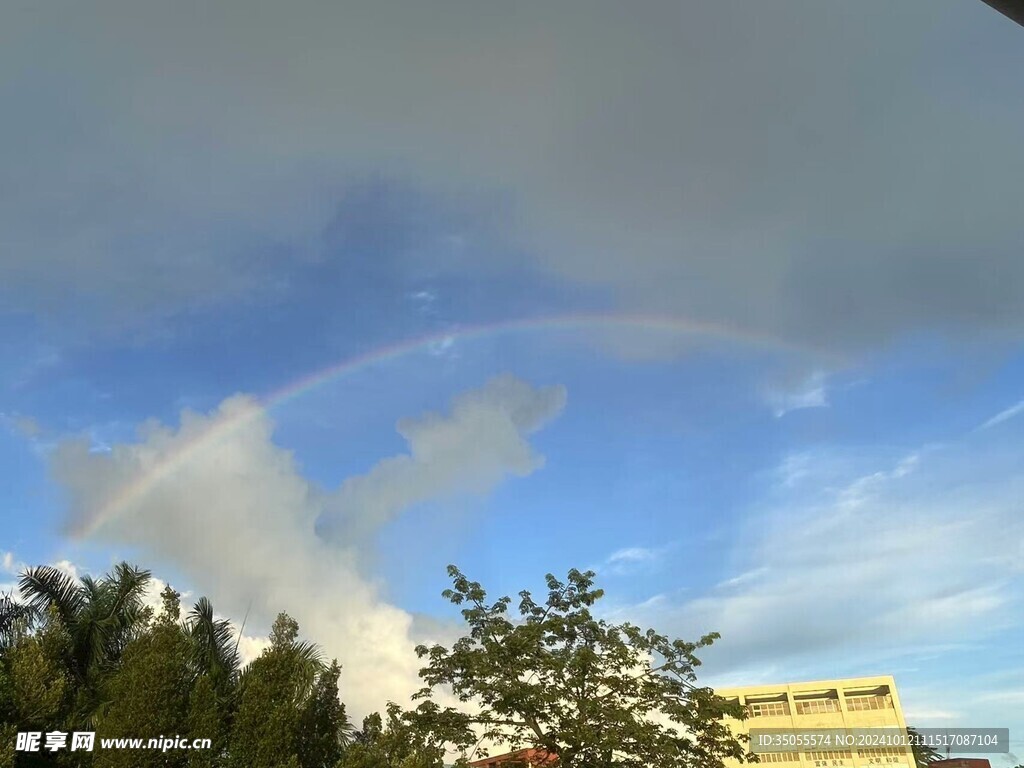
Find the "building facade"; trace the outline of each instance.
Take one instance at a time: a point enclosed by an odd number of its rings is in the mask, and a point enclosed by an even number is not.
[[[718,695],[740,703],[746,710],[748,719],[741,721],[733,720],[729,723],[735,733],[748,733],[752,729],[783,729],[788,730],[829,729],[897,728],[905,732],[906,725],[894,680],[891,676],[881,676],[747,687],[715,690]],[[765,753],[760,754],[760,764],[780,768],[915,768],[911,750],[900,747],[861,748]]]

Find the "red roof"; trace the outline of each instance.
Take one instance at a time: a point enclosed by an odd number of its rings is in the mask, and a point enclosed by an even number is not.
[[[557,761],[557,756],[550,753],[545,749],[528,748],[495,756],[480,759],[469,763],[472,768],[489,768],[507,763],[518,763],[529,767],[554,765]]]

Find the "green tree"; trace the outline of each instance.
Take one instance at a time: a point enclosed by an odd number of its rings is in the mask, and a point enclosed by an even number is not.
[[[75,687],[75,699],[72,725],[93,724],[101,702],[101,690],[104,679],[117,665],[126,646],[146,624],[151,612],[143,606],[143,595],[150,579],[150,572],[122,563],[98,580],[87,576],[79,581],[50,565],[27,569],[20,577],[19,587],[31,610],[45,615],[58,624],[69,640],[65,648],[65,660]]]
[[[26,633],[39,616],[29,605],[15,600],[11,593],[0,594],[0,653],[4,652],[13,645],[15,641]]]
[[[237,682],[240,671],[237,644],[230,622],[225,619],[216,619],[212,605],[208,599],[203,597],[194,605],[185,622],[191,645],[191,664],[196,676],[206,676],[216,693],[222,699],[230,696]]]
[[[203,596],[193,607],[184,621],[184,628],[189,640],[189,655],[193,684],[189,705],[187,729],[191,738],[211,740],[211,749],[190,750],[188,757],[189,768],[213,768],[224,765],[226,761],[231,718],[234,710],[240,671],[237,643],[230,622],[225,619],[217,619],[211,602]]]
[[[387,721],[385,725],[380,714],[375,713],[364,718],[362,729],[354,734],[352,742],[346,749],[339,768],[442,768],[446,752],[445,745],[447,739],[432,728],[422,728],[422,719],[414,713],[403,712],[397,704],[389,702],[387,709]]]
[[[6,693],[9,698],[8,707],[17,723],[25,730],[49,729],[63,721],[65,706],[72,687],[61,656],[66,641],[58,627],[50,623],[36,634],[19,639],[7,652],[5,662]]]
[[[62,730],[67,718],[73,691],[72,680],[64,660],[67,639],[60,625],[49,616],[38,631],[32,634],[19,633],[0,655],[0,740],[0,766],[14,765],[14,748],[17,731],[47,732],[54,730]],[[48,755],[23,753],[18,758],[18,765],[23,768],[53,764]]]
[[[927,768],[932,762],[942,759],[941,753],[929,745],[923,743],[917,731],[913,728],[908,726],[906,731],[911,739],[913,757],[917,768]]]
[[[282,612],[275,621],[270,634],[271,645],[245,669],[241,676],[239,702],[230,741],[229,765],[239,768],[301,768],[299,756],[303,751],[300,743],[305,705],[314,692],[317,680],[324,668],[319,651],[314,645],[298,642],[298,623]]]
[[[210,677],[203,675],[196,680],[191,692],[186,723],[188,736],[193,739],[210,739],[211,748],[189,750],[187,764],[191,768],[217,768],[225,764],[227,753],[227,742],[229,730],[230,700],[220,698]]]
[[[120,663],[105,684],[105,703],[97,725],[98,736],[115,738],[122,737],[147,739],[186,735],[188,704],[191,685],[189,640],[179,624],[180,609],[179,594],[168,585],[162,593],[163,609],[150,627],[128,643],[123,652]],[[97,751],[94,764],[99,768],[158,768],[176,768],[187,764],[187,752],[183,750],[162,751],[145,749],[122,749]]]
[[[344,705],[339,701],[338,681],[341,668],[335,659],[331,664],[320,672],[311,694],[302,707],[299,720],[300,735],[298,756],[302,768],[335,768],[340,758],[351,729],[348,722]]]
[[[231,719],[235,705],[240,672],[237,644],[230,622],[225,619],[217,619],[210,601],[204,596],[194,605],[185,621],[185,629],[189,639],[190,653],[190,665],[194,679],[188,714],[188,732],[192,738],[211,739],[211,749],[190,750],[187,764],[192,768],[215,768],[226,763]]]
[[[719,768],[727,757],[743,759],[747,753],[722,718],[744,716],[740,708],[716,696],[710,688],[697,686],[694,670],[700,663],[694,652],[711,644],[719,635],[709,634],[693,644],[625,623],[616,625],[594,617],[589,610],[604,594],[593,586],[594,573],[571,570],[565,583],[548,574],[546,601],[537,604],[528,591],[520,592],[517,622],[508,617],[509,597],[488,604],[484,588],[464,576],[454,565],[448,568],[454,587],[443,594],[461,610],[470,632],[451,648],[418,646],[417,653],[429,663],[420,673],[428,686],[416,696],[429,699],[417,711],[424,720],[461,717],[453,709],[440,710],[429,701],[432,686],[449,686],[461,701],[474,703],[480,714],[462,717],[467,730],[471,725],[482,739],[512,746],[535,746],[557,756],[562,768],[647,768]]]
[[[24,571],[19,585],[24,601],[0,594],[0,768],[15,765],[14,739],[17,731],[96,730],[98,738],[180,736],[190,739],[211,739],[212,749],[169,750],[126,750],[17,754],[19,768],[58,765],[74,768],[150,765],[166,768],[225,768],[229,766],[288,768],[337,768],[350,728],[338,695],[339,664],[324,665],[316,646],[298,640],[298,624],[284,613],[273,624],[270,647],[244,671],[240,670],[237,643],[230,621],[216,618],[211,603],[202,597],[181,622],[180,595],[169,587],[162,592],[163,608],[156,616],[142,602],[150,573],[123,563],[101,578],[75,578],[47,565]]]

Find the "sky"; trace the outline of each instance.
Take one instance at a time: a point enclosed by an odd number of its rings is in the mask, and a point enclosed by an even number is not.
[[[0,590],[11,588],[24,565],[56,563],[74,573],[98,573],[127,558],[235,620],[248,613],[243,650],[258,654],[273,616],[284,609],[343,666],[341,695],[358,718],[418,688],[415,643],[458,637],[458,613],[440,597],[451,562],[498,596],[543,587],[544,573],[593,568],[607,594],[602,614],[687,638],[720,631],[701,671],[709,685],[740,685],[892,673],[910,721],[920,727],[1010,727],[1012,754],[993,758],[999,768],[1024,760],[1024,228],[1021,208],[1024,30],[976,0],[714,2],[275,3],[6,4],[0,16],[0,428]]]

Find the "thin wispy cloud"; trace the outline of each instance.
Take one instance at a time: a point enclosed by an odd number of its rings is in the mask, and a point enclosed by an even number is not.
[[[588,567],[588,570],[593,570],[600,575],[619,577],[657,569],[661,566],[666,555],[672,547],[667,546],[658,548],[638,546],[630,546],[613,551],[599,564]]]
[[[724,580],[707,594],[634,605],[632,613],[651,625],[672,627],[683,635],[715,630],[723,637],[707,654],[706,665],[713,676],[743,675],[760,665],[773,664],[780,679],[830,677],[838,654],[851,672],[890,667],[896,656],[912,652],[916,666],[942,667],[946,658],[967,643],[998,631],[1024,628],[1014,608],[1024,597],[1023,587],[1014,565],[1024,534],[1015,501],[1024,486],[1024,473],[992,475],[986,450],[971,443],[916,451],[886,467],[834,486],[839,458],[832,456],[818,465],[808,457],[802,469],[806,482],[783,487],[771,507],[751,513],[745,533],[732,542],[732,560],[747,568]]]
[[[647,562],[655,559],[659,556],[659,552],[652,549],[640,547],[632,547],[618,550],[610,555],[607,560],[608,563],[627,562]]]
[[[781,418],[790,412],[807,409],[822,408],[828,407],[827,374],[823,371],[815,371],[805,379],[789,390],[778,389],[770,390],[766,393],[766,399],[776,418]]]
[[[1001,411],[980,425],[979,429],[987,429],[998,425],[1024,413],[1024,399],[1017,403]]]

